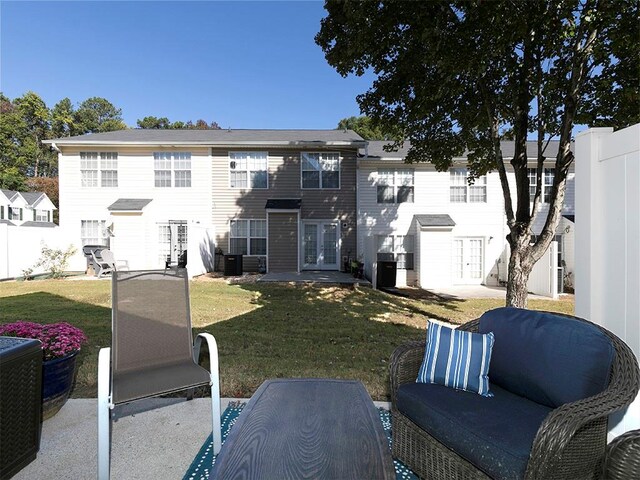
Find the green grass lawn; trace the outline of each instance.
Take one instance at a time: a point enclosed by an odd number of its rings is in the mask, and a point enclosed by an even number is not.
[[[286,284],[258,284],[228,285],[222,281],[196,281],[191,283],[192,321],[196,332],[209,332],[215,336],[219,349],[221,388],[223,397],[249,397],[265,379],[277,377],[324,377],[362,380],[374,400],[388,399],[388,360],[395,347],[408,339],[423,339],[427,318],[435,318],[460,324],[477,317],[487,310],[505,304],[499,299],[445,300],[409,300],[366,288],[357,289],[334,287],[295,286]],[[90,341],[81,353],[77,381],[73,397],[92,397],[96,395],[97,353],[100,348],[110,345],[110,281],[43,280],[28,282],[0,282],[0,323],[24,320],[46,323],[65,321],[84,329]],[[528,308],[573,313],[573,301],[530,300]]]

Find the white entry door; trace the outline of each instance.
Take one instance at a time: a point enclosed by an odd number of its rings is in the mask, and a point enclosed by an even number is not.
[[[315,222],[303,222],[302,237],[302,260],[303,268],[307,269],[330,270],[337,270],[339,266],[339,231],[337,222],[313,221]]]
[[[483,238],[455,238],[453,242],[453,281],[457,284],[480,284],[484,280],[483,276],[484,268],[484,242]]]

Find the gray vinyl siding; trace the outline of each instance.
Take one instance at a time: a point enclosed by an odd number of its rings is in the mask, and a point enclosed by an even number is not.
[[[302,198],[301,219],[335,220],[340,223],[341,239],[341,256],[356,256],[356,149],[339,148],[291,149],[270,150],[263,148],[238,148],[212,149],[212,158],[213,206],[212,217],[216,235],[216,243],[228,254],[229,220],[234,219],[266,219],[265,205],[269,198]],[[301,177],[300,151],[317,151],[340,152],[340,189],[301,189]],[[233,189],[229,187],[229,151],[266,151],[268,155],[268,189]],[[247,271],[249,259],[245,257],[244,267]]]
[[[268,272],[288,272],[297,271],[298,267],[298,254],[296,253],[298,248],[298,217],[296,213],[276,213],[270,212],[268,216]]]

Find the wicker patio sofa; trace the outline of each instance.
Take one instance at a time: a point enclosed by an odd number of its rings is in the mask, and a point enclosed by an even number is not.
[[[499,391],[525,402],[532,402],[504,391],[509,385],[498,386],[492,379],[492,368],[499,369],[494,363],[496,350],[505,345],[504,332],[494,332],[495,342],[489,372],[490,388],[497,394],[494,399],[440,385],[416,384],[416,378],[424,356],[425,342],[409,342],[397,348],[391,357],[390,370],[392,413],[393,456],[404,463],[421,477],[431,479],[463,479],[518,478],[547,480],[597,478],[606,446],[608,415],[630,404],[638,393],[640,374],[637,361],[628,346],[612,333],[586,320],[565,315],[506,308],[493,310],[459,328],[466,331],[488,333],[483,327],[484,317],[492,315],[511,315],[518,318],[532,316],[535,324],[543,315],[569,327],[586,328],[590,334],[599,335],[611,343],[610,367],[604,368],[604,390],[584,398],[554,407],[532,405],[534,415],[526,413],[528,407],[521,409],[501,408],[491,410],[492,402],[500,401]],[[510,469],[496,453],[495,441],[508,451],[520,449],[520,465]],[[562,369],[564,365],[557,363],[549,366],[547,358],[536,353],[530,360],[532,369],[544,371]],[[521,348],[529,352],[537,350],[536,344],[545,338],[527,338]],[[440,431],[429,423],[435,414],[449,418],[439,418]],[[473,426],[464,423],[475,420],[484,425],[480,432]],[[522,446],[505,444],[500,432]],[[580,352],[565,351],[563,355],[584,355]],[[488,404],[487,415],[479,415]],[[518,349],[516,338],[510,347]],[[502,425],[503,430],[495,431],[495,425]],[[513,326],[518,330],[518,320],[514,319]],[[525,414],[529,419],[517,418]],[[518,437],[531,435],[523,440]]]

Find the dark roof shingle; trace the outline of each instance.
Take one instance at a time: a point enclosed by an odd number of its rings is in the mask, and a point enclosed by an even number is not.
[[[153,200],[151,199],[136,199],[121,198],[106,208],[110,211],[140,211]]]
[[[292,210],[301,208],[301,199],[268,199],[264,209],[285,210]]]
[[[356,142],[363,145],[364,141],[358,134],[351,130],[276,130],[242,129],[199,130],[191,129],[129,129],[117,131],[46,140],[44,143],[55,143],[59,145],[72,144],[163,144],[209,144],[244,143],[249,144],[272,143],[279,144],[318,143],[318,145],[329,142],[350,143]]]
[[[420,215],[414,215],[414,217],[419,224],[424,227],[452,227],[456,225],[452,218],[447,214],[422,214]]]
[[[369,159],[388,159],[392,160],[396,159],[401,160],[405,158],[411,146],[410,141],[405,141],[402,147],[396,151],[388,152],[384,150],[384,146],[393,144],[393,141],[369,141],[367,149]],[[512,158],[515,150],[515,141],[501,141],[501,147],[504,158]],[[549,159],[555,158],[558,150],[559,141],[551,141],[545,151],[545,156]],[[533,141],[527,141],[527,153],[529,158],[535,158],[537,155],[537,142]],[[366,149],[362,148],[359,151],[360,155],[364,157]],[[464,152],[463,158],[466,158],[468,152]]]

